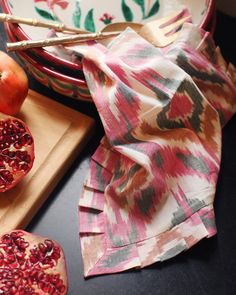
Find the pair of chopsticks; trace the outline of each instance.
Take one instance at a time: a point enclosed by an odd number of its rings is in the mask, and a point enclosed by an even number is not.
[[[72,28],[60,23],[46,22],[40,21],[36,19],[31,19],[18,17],[6,14],[0,14],[0,21],[16,23],[21,23],[34,26],[38,26],[50,28],[56,31],[69,33],[69,36],[47,38],[43,40],[24,40],[19,42],[7,43],[7,51],[30,49],[28,48],[51,46],[53,45],[81,43],[86,41],[103,39],[105,38],[117,36],[122,32],[120,27],[118,31],[108,32],[104,31],[100,31],[95,33],[91,33],[80,29]],[[164,47],[168,45],[173,42],[177,38],[179,29],[186,21],[190,20],[190,16],[186,10],[172,12],[171,14],[160,19],[144,24],[146,25],[137,24],[142,27],[137,31],[141,36],[154,45],[160,47]],[[77,34],[71,34],[72,32]],[[157,34],[158,38],[155,38]]]
[[[7,50],[9,51],[29,49],[29,48],[38,47],[50,46],[62,44],[80,43],[91,40],[96,40],[111,37],[117,36],[121,31],[107,32],[101,32],[91,33],[84,30],[66,26],[65,24],[56,22],[47,22],[29,18],[24,18],[8,14],[0,13],[0,22],[6,22],[11,23],[24,24],[32,26],[41,27],[52,29],[56,30],[55,31],[69,34],[71,35],[60,37],[55,37],[49,38],[42,40],[26,40],[17,42],[7,43]],[[77,33],[72,35],[71,33]]]

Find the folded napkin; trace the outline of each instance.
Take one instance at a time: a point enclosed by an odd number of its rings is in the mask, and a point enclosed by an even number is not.
[[[232,65],[227,65],[215,45],[210,34],[190,24],[185,24],[182,29],[180,36],[176,42],[163,50],[156,48],[129,29],[117,37],[108,48],[98,44],[79,49],[84,56],[83,67],[86,80],[104,127],[105,135],[91,160],[89,173],[84,185],[83,192],[79,202],[79,213],[80,235],[85,277],[101,274],[119,272],[132,268],[142,268],[155,262],[166,260],[191,247],[205,237],[212,237],[216,232],[213,205],[221,157],[221,129],[236,111],[236,72]]]

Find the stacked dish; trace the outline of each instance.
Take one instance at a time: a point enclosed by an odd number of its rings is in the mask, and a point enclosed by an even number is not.
[[[52,1],[42,0],[2,0],[2,6],[3,12],[17,16],[37,19],[47,21],[57,21],[62,22],[68,26],[75,27],[94,32],[103,29],[108,23],[129,21],[143,23],[163,17],[173,11],[187,8],[191,14],[193,23],[209,31],[213,31],[215,23],[215,0],[168,0],[118,0],[114,1],[100,0],[98,5],[98,0],[56,0]],[[51,88],[59,93],[79,100],[92,101],[83,73],[81,62],[81,57],[65,54],[56,47],[50,46],[49,47],[29,49],[24,51],[17,51],[16,53],[30,74],[41,83]],[[9,40],[12,42],[24,40],[30,40],[45,39],[52,33],[50,29],[20,24],[7,23],[5,27]]]

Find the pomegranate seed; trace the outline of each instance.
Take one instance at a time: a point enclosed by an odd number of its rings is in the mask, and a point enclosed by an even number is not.
[[[60,278],[57,283],[53,286],[57,287],[55,288],[58,289],[63,285],[63,282]]]
[[[7,258],[8,263],[10,264],[15,262],[16,260],[15,256],[13,255],[9,255]]]
[[[50,285],[49,284],[48,292],[50,295],[54,293],[56,291],[54,286]]]
[[[58,283],[59,279],[59,278],[52,277],[51,276],[50,281],[53,285],[56,285]]]
[[[48,257],[46,257],[41,261],[43,265],[53,265],[53,264],[52,260]]]
[[[10,289],[10,295],[14,295],[17,294],[17,288],[15,286],[11,286],[13,287]]]
[[[16,273],[13,277],[14,281],[18,280],[20,276],[17,274]]]
[[[31,156],[27,154],[26,156],[25,154],[24,160],[26,163],[30,163],[31,161]]]
[[[47,292],[48,294],[48,291],[50,287],[51,286],[47,283],[45,283],[43,288],[41,289],[46,293]]]
[[[54,252],[53,252],[51,256],[56,262],[60,257],[60,253]]]
[[[66,289],[67,288],[63,285],[61,285],[58,290],[59,292],[63,293]]]
[[[5,293],[3,292],[8,292],[9,290],[10,289],[6,286],[4,286],[5,287],[2,287],[3,294]]]
[[[29,243],[25,241],[21,241],[19,245],[17,246],[22,250],[24,250],[29,247]]]
[[[35,295],[50,294],[65,295],[67,288],[65,284],[67,282],[65,274],[61,276],[59,273],[55,273],[57,266],[49,253],[49,252],[53,251],[63,259],[63,254],[61,255],[61,250],[53,241],[45,239],[42,243],[42,238],[38,244],[33,238],[32,241],[33,245],[31,245],[30,238],[25,239],[24,234],[30,236],[30,234],[20,231],[14,231],[1,237],[0,238],[0,263],[2,263],[0,270],[0,295],[2,293],[8,295],[14,294]],[[60,267],[64,264],[59,263]],[[38,292],[33,289],[40,290]],[[51,268],[53,273],[50,273]],[[29,247],[28,251],[25,250]]]
[[[24,259],[24,258],[26,254],[23,252],[18,252],[15,254],[17,259],[19,260]]]
[[[47,247],[47,251],[50,252],[53,248],[54,245],[52,241],[50,240],[45,240],[44,242]]]
[[[14,281],[8,281],[4,284],[8,287],[12,287],[14,285]]]
[[[23,164],[19,166],[20,170],[27,171],[28,169],[28,165],[27,164]]]
[[[21,147],[21,143],[20,145],[19,141],[18,141],[14,143],[14,147],[17,149],[20,149]]]
[[[9,151],[8,155],[10,158],[14,158],[16,154],[15,152],[11,152]]]
[[[42,291],[45,286],[45,283],[42,281],[41,280],[38,284],[38,286]]]
[[[5,182],[9,182],[8,183],[13,181],[14,179],[13,175],[7,170],[3,170],[0,172],[0,176]]]
[[[11,243],[11,236],[9,234],[5,234],[2,238],[2,240],[1,238],[2,242],[6,243],[10,241]]]
[[[26,134],[22,137],[24,137],[25,143],[27,143],[29,145],[33,144],[32,143],[32,137],[28,134]]]
[[[39,260],[37,256],[33,255],[31,255],[30,258],[30,262],[34,264],[38,262]]]
[[[38,273],[38,279],[39,281],[43,279],[44,275],[44,273],[42,271]]]
[[[14,240],[18,239],[19,237],[18,233],[16,232],[12,232],[10,235],[10,237]]]

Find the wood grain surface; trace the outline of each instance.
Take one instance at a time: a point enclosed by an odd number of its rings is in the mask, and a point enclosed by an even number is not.
[[[93,129],[94,123],[93,119],[79,112],[65,106],[55,101],[30,90],[28,95],[23,105],[18,117],[24,121],[28,126],[35,140],[35,160],[31,171],[16,187],[6,192],[0,194],[0,233],[19,228],[25,228],[60,180],[93,133]]]

